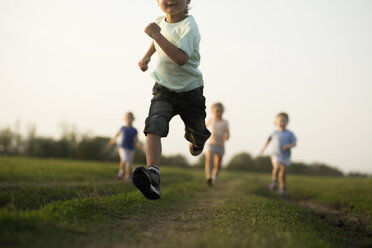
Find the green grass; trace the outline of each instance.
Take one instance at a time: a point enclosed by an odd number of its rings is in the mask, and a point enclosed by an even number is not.
[[[146,200],[131,184],[115,180],[118,164],[62,160],[0,157],[0,247],[248,247],[370,247],[372,243],[371,213],[372,209],[372,194],[371,179],[307,177],[290,175],[287,180],[291,197],[285,199],[265,188],[270,179],[270,175],[222,171],[220,179],[212,188],[206,187],[202,170],[161,167],[161,181],[162,199],[155,201]],[[332,214],[304,207],[301,203],[311,201],[327,206],[337,208],[340,213]],[[356,224],[353,218],[362,220],[362,224]]]
[[[302,199],[310,198],[320,202],[326,203],[336,208],[345,208],[350,210],[354,213],[366,214],[372,220],[372,179],[358,178],[349,177],[341,178],[304,177],[294,177],[289,179],[289,186],[291,189],[291,195],[299,199],[304,198]]]

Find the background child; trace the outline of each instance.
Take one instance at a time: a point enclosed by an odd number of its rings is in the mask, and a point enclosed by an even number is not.
[[[228,122],[222,118],[224,110],[222,103],[217,103],[213,104],[211,108],[213,116],[207,122],[207,126],[211,133],[211,137],[208,139],[206,148],[205,159],[205,174],[207,182],[210,185],[214,184],[219,173],[221,166],[222,159],[225,151],[224,142],[229,139],[229,131]],[[210,172],[213,167],[212,173]]]
[[[205,125],[205,98],[203,94],[203,81],[202,74],[198,68],[200,61],[199,47],[200,37],[197,25],[193,17],[188,14],[188,5],[191,0],[158,0],[159,8],[165,13],[165,17],[157,18],[155,23],[149,24],[145,29],[145,33],[153,39],[151,46],[138,64],[142,71],[146,71],[152,55],[157,52],[159,56],[158,64],[152,76],[156,82],[153,88],[153,97],[148,116],[145,123],[146,147],[147,168],[139,167],[134,170],[132,178],[134,184],[143,194],[148,199],[160,199],[160,172],[159,168],[161,155],[161,137],[166,137],[169,129],[169,122],[175,115],[179,114],[185,125],[185,137],[189,142],[190,153],[195,156],[202,152],[205,142],[209,138],[210,134]]]
[[[121,180],[124,174],[124,168],[125,170],[125,178],[128,183],[130,180],[130,171],[133,163],[133,159],[135,154],[135,144],[140,149],[142,149],[142,146],[139,141],[137,135],[138,131],[132,125],[134,120],[134,116],[132,112],[127,112],[124,116],[125,127],[123,125],[110,141],[110,145],[115,145],[117,137],[121,134],[122,138],[118,150],[120,158],[120,164],[119,171],[117,175],[117,179]]]
[[[290,131],[286,129],[289,119],[288,115],[284,112],[277,114],[274,124],[278,127],[278,130],[274,131],[272,135],[270,135],[261,151],[261,155],[269,143],[273,140],[273,148],[272,155],[271,159],[273,167],[272,174],[272,181],[270,185],[270,189],[276,190],[277,186],[277,179],[279,173],[279,190],[280,194],[285,195],[287,194],[286,185],[286,167],[290,165],[291,148],[295,147],[297,141],[295,135]]]

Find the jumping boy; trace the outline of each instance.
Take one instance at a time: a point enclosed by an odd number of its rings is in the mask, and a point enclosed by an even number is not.
[[[156,82],[152,90],[153,94],[148,116],[145,122],[146,150],[147,167],[138,167],[133,172],[132,179],[134,184],[147,199],[160,199],[160,160],[162,151],[161,146],[161,138],[167,136],[169,129],[169,121],[176,115],[180,115],[185,125],[185,137],[189,142],[189,150],[192,155],[197,156],[202,152],[204,145],[210,134],[205,125],[205,98],[203,94],[203,81],[202,74],[198,68],[200,61],[199,47],[200,37],[197,25],[193,17],[187,13],[190,0],[157,0],[161,10],[165,13],[165,17],[157,18],[155,22],[148,25],[145,29],[145,33],[153,39],[150,47],[138,64],[142,71],[146,71],[152,55],[157,52],[159,56],[158,64],[152,76]]]
[[[279,192],[282,196],[287,194],[286,183],[286,169],[290,164],[291,148],[295,147],[297,141],[295,135],[290,131],[286,129],[289,121],[289,117],[287,113],[282,112],[282,113],[277,114],[274,124],[279,128],[275,131],[269,136],[260,153],[262,155],[267,146],[272,140],[273,144],[273,149],[271,159],[273,168],[272,173],[272,181],[269,187],[273,190],[277,190],[277,179],[279,173]]]

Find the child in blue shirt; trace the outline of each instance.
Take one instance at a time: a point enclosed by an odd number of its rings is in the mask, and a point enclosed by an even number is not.
[[[154,23],[150,23],[145,29],[145,33],[153,39],[150,47],[138,64],[142,71],[146,71],[152,56],[155,52],[159,55],[157,67],[152,74],[155,84],[152,91],[153,95],[148,116],[145,122],[147,168],[139,167],[134,170],[132,178],[134,184],[147,199],[160,199],[160,172],[159,168],[162,149],[161,144],[161,138],[167,136],[169,129],[169,122],[176,115],[180,115],[185,125],[185,137],[189,142],[189,150],[192,155],[197,156],[202,152],[204,145],[210,134],[205,125],[205,98],[203,94],[203,77],[198,68],[200,61],[199,47],[200,37],[197,25],[193,17],[187,13],[190,0],[157,0],[160,8],[166,15],[158,18]]]
[[[270,135],[261,151],[261,155],[272,140],[273,147],[271,159],[273,167],[272,174],[272,181],[269,188],[276,191],[278,178],[279,175],[279,192],[282,196],[287,194],[286,185],[286,167],[290,165],[291,148],[295,147],[297,140],[294,134],[290,131],[286,129],[289,121],[289,117],[287,113],[282,112],[276,115],[275,124],[278,128],[278,130],[274,131],[272,135]]]
[[[120,129],[110,141],[110,144],[115,144],[118,136],[121,135],[121,141],[118,150],[120,158],[120,162],[119,171],[117,175],[117,180],[121,180],[124,175],[124,168],[125,170],[125,180],[130,183],[130,173],[133,162],[133,160],[135,153],[135,147],[136,145],[139,149],[143,149],[139,141],[137,136],[138,132],[137,129],[132,126],[134,120],[134,116],[132,112],[127,112],[124,116],[125,126],[122,126]]]

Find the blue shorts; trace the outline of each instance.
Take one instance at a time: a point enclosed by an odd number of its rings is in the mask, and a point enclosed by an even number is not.
[[[281,163],[279,164],[284,164],[286,166],[290,166],[291,162],[290,161],[290,157],[279,156],[277,155],[272,155],[271,157],[272,161],[275,161]]]

